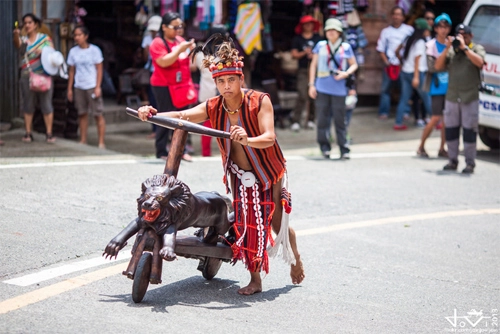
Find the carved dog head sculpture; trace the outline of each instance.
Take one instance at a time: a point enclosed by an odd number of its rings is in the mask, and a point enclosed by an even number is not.
[[[141,225],[145,227],[147,225],[154,228],[157,233],[161,233],[168,225],[182,221],[184,217],[189,216],[193,208],[190,204],[193,195],[187,185],[173,176],[163,175],[155,175],[142,183],[142,192],[140,196],[137,200],[138,206],[138,214]]]

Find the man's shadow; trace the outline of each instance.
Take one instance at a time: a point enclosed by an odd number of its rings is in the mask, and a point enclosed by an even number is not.
[[[182,280],[164,285],[154,289],[154,285],[150,285],[149,289],[141,303],[133,303],[131,294],[111,295],[107,295],[101,294],[101,296],[110,298],[99,300],[105,303],[113,303],[117,302],[126,303],[131,307],[150,307],[153,312],[161,312],[168,313],[168,307],[178,305],[182,305],[217,310],[251,307],[251,303],[273,301],[281,295],[287,293],[298,286],[288,285],[282,288],[267,290],[253,295],[247,296],[239,295],[236,291],[240,288],[235,280],[219,279],[215,278],[209,281],[199,276],[193,276]]]

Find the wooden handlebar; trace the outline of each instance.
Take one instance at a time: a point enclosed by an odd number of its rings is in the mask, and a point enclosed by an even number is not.
[[[164,127],[172,129],[180,129],[191,133],[195,133],[220,138],[230,138],[230,133],[223,131],[210,128],[204,126],[199,124],[184,120],[178,119],[155,115],[147,119],[147,123],[148,122]],[[138,118],[138,111],[127,107],[126,111],[128,115]]]

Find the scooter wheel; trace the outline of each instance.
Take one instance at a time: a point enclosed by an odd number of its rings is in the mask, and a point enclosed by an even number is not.
[[[148,288],[151,271],[152,259],[152,254],[145,251],[142,255],[139,261],[134,277],[132,291],[132,298],[135,303],[140,303],[144,297]]]
[[[202,274],[205,279],[209,280],[213,279],[216,275],[221,266],[223,260],[216,258],[207,257],[202,271]]]

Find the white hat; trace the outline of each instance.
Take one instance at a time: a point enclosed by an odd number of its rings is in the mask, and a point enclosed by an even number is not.
[[[161,22],[162,24],[162,19],[160,16],[156,15],[149,18],[147,28],[146,30],[149,31],[153,31],[157,32],[160,30]]]
[[[343,31],[343,26],[341,21],[337,19],[333,18],[331,18],[326,20],[324,28],[324,31],[333,30],[334,30],[338,31],[342,33]]]
[[[53,48],[49,46],[45,46],[47,47],[42,48],[41,59],[42,66],[45,72],[50,75],[55,75],[58,73],[59,69],[64,63],[64,57],[61,52],[57,51]]]

